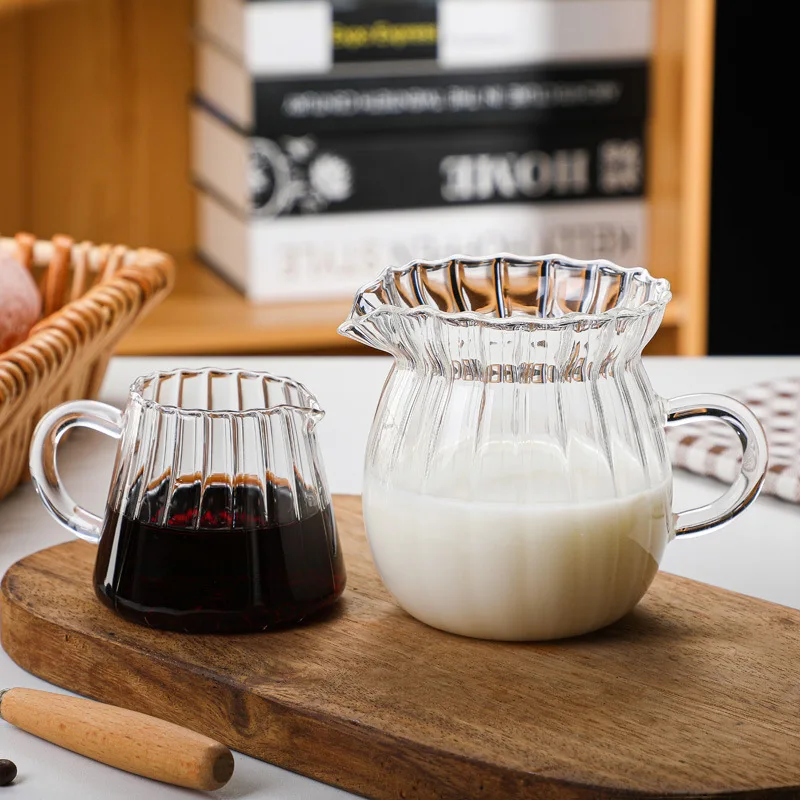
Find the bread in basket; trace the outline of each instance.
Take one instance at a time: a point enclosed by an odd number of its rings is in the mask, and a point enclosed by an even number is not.
[[[42,296],[43,314],[24,342],[0,354],[0,499],[27,477],[28,450],[33,429],[43,413],[66,400],[96,397],[115,344],[147,311],[163,299],[171,289],[174,276],[174,263],[165,253],[150,249],[132,249],[122,245],[93,245],[87,242],[75,243],[67,236],[56,236],[50,241],[38,241],[29,234],[18,234],[12,238],[0,238],[0,250],[12,254],[33,273]]]

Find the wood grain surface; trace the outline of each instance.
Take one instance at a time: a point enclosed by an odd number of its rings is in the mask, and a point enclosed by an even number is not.
[[[0,13],[11,11],[17,11],[21,9],[32,7],[41,4],[50,2],[54,2],[57,0],[0,0]]]
[[[682,299],[682,314],[675,332],[675,354],[696,356],[707,352],[710,187],[711,169],[711,132],[713,97],[715,0],[659,0],[653,3],[654,43],[650,69],[647,180],[650,220],[648,269],[655,275],[670,280],[673,292]]]
[[[23,122],[26,112],[28,90],[27,74],[22,66],[26,59],[27,16],[15,13],[4,14],[0,4],[0,106],[2,110],[2,123],[0,127],[0,233],[24,229],[27,218],[28,187],[27,182],[28,147],[27,132]]]
[[[153,631],[121,620],[95,600],[90,586],[94,548],[78,541],[39,552],[11,566],[2,583],[2,646],[26,670],[67,689],[183,724],[243,752],[331,784],[374,798],[538,798],[566,800],[630,797],[800,797],[800,679],[800,612],[662,573],[636,611],[615,625],[584,638],[535,645],[471,640],[436,631],[403,614],[383,588],[372,565],[364,535],[358,497],[338,497],[336,508],[349,576],[346,594],[328,615],[287,631],[245,636],[191,636]]]
[[[194,240],[194,196],[189,177],[189,97],[193,83],[192,0],[77,0],[54,2],[23,0],[0,0],[0,179],[4,197],[0,196],[0,230],[6,234],[25,229],[45,238],[57,233],[100,242],[125,242],[135,246],[155,247],[178,257],[190,253]]]

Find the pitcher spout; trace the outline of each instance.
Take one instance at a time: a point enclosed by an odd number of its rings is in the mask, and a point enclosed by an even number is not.
[[[381,278],[362,287],[357,293],[348,318],[338,326],[337,333],[373,348],[394,354],[393,340],[386,336],[384,329],[375,315],[382,309],[387,309],[393,307],[383,287],[383,282]]]

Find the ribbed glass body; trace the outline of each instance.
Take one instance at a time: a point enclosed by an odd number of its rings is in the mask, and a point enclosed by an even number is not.
[[[122,434],[100,540],[94,585],[99,597],[123,616],[157,627],[197,632],[258,630],[297,621],[335,600],[344,589],[345,572],[314,428],[322,413],[312,395],[298,382],[261,373],[204,369],[157,373],[135,381],[121,422]]]
[[[168,525],[176,489],[190,488],[197,500],[186,523],[191,527],[203,527],[203,519],[212,511],[220,517],[213,527],[233,528],[242,526],[232,499],[241,486],[255,492],[247,519],[248,525],[265,525],[300,520],[330,506],[330,497],[314,429],[324,414],[312,394],[302,385],[290,379],[256,372],[205,369],[162,372],[140,378],[131,387],[107,510],[123,510],[134,519],[145,517],[153,523]],[[159,486],[162,494],[159,513],[149,511],[147,495]],[[268,487],[280,486],[288,501],[280,504],[269,503]],[[225,505],[219,508],[214,490],[224,489]]]

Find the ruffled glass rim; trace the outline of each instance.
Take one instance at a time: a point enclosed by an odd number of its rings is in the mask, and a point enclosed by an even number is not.
[[[588,325],[616,319],[634,319],[647,317],[666,306],[672,296],[667,279],[655,278],[644,267],[623,267],[605,259],[577,260],[558,254],[535,256],[521,256],[505,253],[490,256],[476,257],[457,254],[441,260],[413,260],[402,266],[391,266],[382,271],[376,280],[362,286],[356,294],[349,317],[337,328],[341,335],[348,336],[365,322],[386,316],[436,318],[454,325],[478,324],[483,327],[495,329],[513,329],[518,327],[559,328],[584,322]],[[507,315],[498,315],[496,311],[445,311],[425,301],[418,277],[420,270],[440,270],[455,263],[468,267],[486,267],[490,263],[494,265],[496,277],[495,286],[497,309],[502,310],[505,302],[502,291],[502,263],[518,267],[542,265],[544,275],[557,266],[589,270],[596,284],[600,274],[621,276],[623,285],[616,305],[602,312],[568,311],[556,316],[546,316],[514,311]],[[409,275],[419,301],[417,305],[405,305],[379,300],[377,294],[381,292],[386,295],[399,294],[394,287],[396,277]],[[624,306],[626,289],[635,281],[647,288],[647,299],[634,306]]]
[[[211,367],[181,367],[170,370],[157,370],[136,378],[129,388],[129,398],[139,407],[169,414],[191,417],[204,416],[213,417],[261,417],[280,414],[288,411],[304,413],[320,419],[324,414],[316,398],[304,384],[292,378],[267,372],[232,368],[230,369]],[[266,405],[262,408],[239,409],[229,408],[210,409],[166,403],[144,396],[144,388],[149,383],[157,383],[164,379],[176,378],[180,376],[212,378],[216,377],[253,379],[266,384],[274,384],[285,385],[296,391],[300,400],[300,404],[284,403]]]

